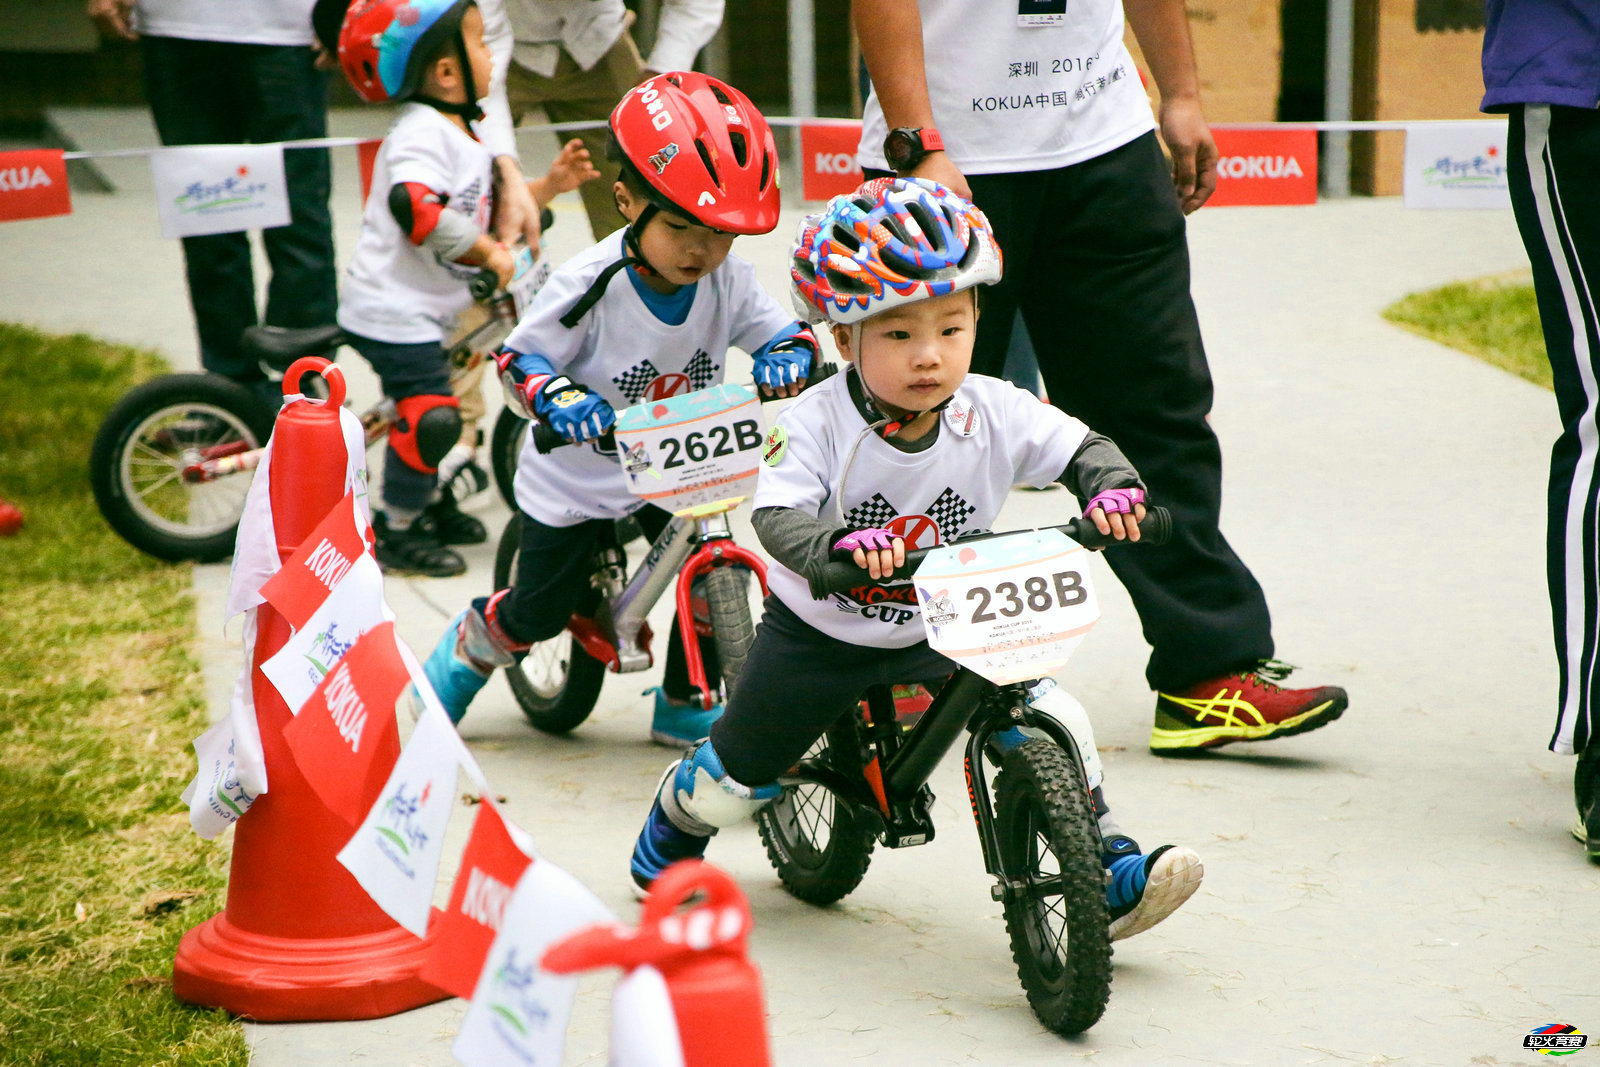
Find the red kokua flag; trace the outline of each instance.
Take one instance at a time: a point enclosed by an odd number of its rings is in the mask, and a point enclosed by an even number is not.
[[[325,805],[353,826],[360,826],[385,784],[400,753],[395,711],[399,696],[412,679],[397,647],[393,622],[384,622],[364,634],[325,677],[295,717],[284,728],[284,736],[303,775]]]
[[[365,523],[352,491],[334,507],[277,573],[261,587],[261,596],[298,630],[302,628],[367,548],[364,532]]]
[[[484,798],[460,864],[448,907],[430,926],[426,956],[419,977],[430,984],[465,999],[472,999],[483,964],[499,931],[505,907],[522,875],[533,861],[512,835],[521,832],[508,825],[491,799]]]
[[[72,210],[69,187],[63,152],[57,149],[31,149],[12,152],[0,152],[0,221],[42,217],[70,214]]]

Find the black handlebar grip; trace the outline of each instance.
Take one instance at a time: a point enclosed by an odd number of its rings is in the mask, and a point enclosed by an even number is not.
[[[483,301],[488,299],[499,287],[498,275],[495,271],[485,268],[479,270],[475,276],[469,281],[469,293],[475,301]]]
[[[542,233],[552,227],[556,218],[549,207],[542,207],[540,210],[540,228]]]
[[[535,421],[531,424],[530,431],[536,450],[542,454],[547,454],[555,449],[571,445],[575,443],[555,430],[546,423]],[[605,447],[615,447],[615,441],[612,431],[608,430],[597,440]]]
[[[1113,546],[1164,544],[1170,537],[1172,529],[1171,514],[1166,508],[1148,505],[1145,519],[1140,522],[1140,538],[1139,542],[1117,541],[1109,535],[1102,535],[1088,519],[1079,517],[1059,526],[1042,528],[1061,530],[1086,549],[1097,550]],[[812,583],[812,593],[819,595],[846,591],[872,581],[864,570],[849,561],[835,561],[827,564],[818,580]],[[905,579],[911,577],[932,549],[907,551],[905,564],[895,570],[892,579]],[[962,539],[961,543],[1027,530],[1001,532]]]

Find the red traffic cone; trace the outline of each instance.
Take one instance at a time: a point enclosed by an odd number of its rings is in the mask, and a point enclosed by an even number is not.
[[[287,621],[267,603],[258,607],[252,685],[269,786],[237,822],[225,911],[185,933],[174,959],[173,988],[178,999],[265,1021],[349,1020],[382,1017],[447,998],[448,994],[418,979],[426,944],[382,911],[336,858],[353,829],[324,805],[302,775],[282,733],[291,711],[259,667],[282,647],[293,632]],[[302,399],[284,407],[277,416],[272,443],[270,500],[280,559],[287,560],[345,494],[346,451],[338,413],[346,392],[342,371],[322,357],[297,360],[284,379],[285,395],[296,393],[303,373],[322,373],[331,391],[326,403]]]
[[[697,860],[673,864],[656,880],[645,903],[637,931],[617,925],[589,927],[551,946],[542,958],[542,968],[558,975],[613,965],[629,970],[650,966],[662,975],[676,1022],[684,1067],[769,1067],[770,1055],[760,974],[747,955],[751,915],[748,902],[729,874]],[[624,1065],[613,1040],[613,1064]]]

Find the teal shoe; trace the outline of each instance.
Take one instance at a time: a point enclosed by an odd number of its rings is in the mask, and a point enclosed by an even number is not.
[[[723,713],[724,707],[720,702],[707,709],[698,708],[689,703],[677,704],[670,701],[660,686],[644,691],[643,695],[654,694],[654,709],[651,732],[652,741],[662,745],[677,748],[687,748],[708,735],[712,725]]]
[[[488,681],[488,675],[481,673],[457,654],[459,628],[467,612],[464,611],[451,622],[423,666],[424,673],[453,723],[459,723],[472,700]]]

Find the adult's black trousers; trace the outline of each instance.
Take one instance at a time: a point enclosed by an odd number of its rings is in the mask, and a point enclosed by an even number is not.
[[[261,369],[239,352],[238,339],[245,329],[259,322],[290,328],[332,324],[336,315],[336,273],[328,202],[331,182],[329,157],[325,149],[286,149],[283,156],[290,211],[289,225],[263,230],[263,243],[271,269],[264,316],[258,317],[250,244],[244,232],[183,238],[187,279],[204,369],[248,384],[265,382]],[[326,136],[327,74],[314,68],[311,48],[145,36],[142,41],[147,97],[163,145],[264,143]],[[263,396],[275,392],[263,385]]]
[[[1004,256],[1003,281],[984,291],[972,370],[1000,377],[1016,311],[1019,307],[1034,345],[1050,401],[1116,442],[1144,478],[1152,500],[1173,512],[1175,534],[1166,546],[1107,553],[1110,564],[1131,595],[1152,650],[1146,673],[1151,687],[1170,691],[1226,674],[1273,656],[1269,611],[1260,585],[1220,532],[1221,460],[1219,444],[1206,419],[1214,393],[1192,297],[1185,222],[1153,131],[1088,162],[1037,172],[968,176],[975,201],[991,222]]]
[[[1597,691],[1597,646],[1600,642],[1600,535],[1597,531],[1597,503],[1600,499],[1600,329],[1597,325],[1597,304],[1600,300],[1600,110],[1530,104],[1515,107],[1509,115],[1508,176],[1515,219],[1530,259],[1542,327],[1553,378],[1561,427],[1551,453],[1547,513],[1547,576],[1559,673],[1558,718],[1548,746],[1553,752],[1582,752],[1592,738]]]

